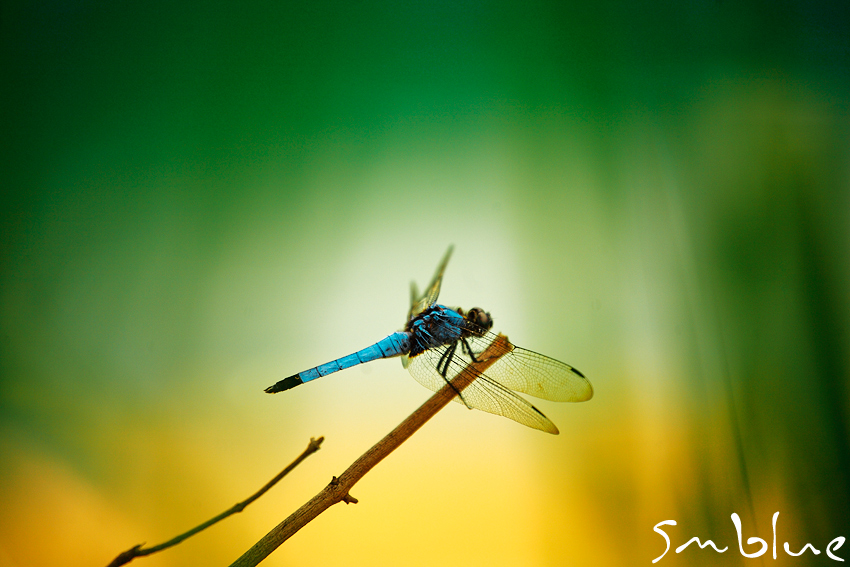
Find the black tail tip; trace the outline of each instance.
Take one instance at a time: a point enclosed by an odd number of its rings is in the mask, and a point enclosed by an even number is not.
[[[303,383],[301,379],[298,375],[294,375],[284,379],[269,387],[264,390],[267,393],[272,394],[290,389]]]

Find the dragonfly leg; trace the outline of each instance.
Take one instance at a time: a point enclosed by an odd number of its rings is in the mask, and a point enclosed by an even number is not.
[[[442,353],[437,365],[437,371],[443,378],[455,391],[460,400],[470,409],[472,409],[470,405],[467,403],[462,394],[454,385],[448,377],[449,368],[450,364],[454,357],[457,347],[457,342],[455,342]]]
[[[437,365],[437,371],[443,378],[447,380],[447,377],[449,364],[456,350],[457,343],[454,343],[444,351]]]
[[[464,336],[460,339],[463,344],[463,349],[465,353],[469,356],[472,362],[481,362],[474,354],[468,342]]]

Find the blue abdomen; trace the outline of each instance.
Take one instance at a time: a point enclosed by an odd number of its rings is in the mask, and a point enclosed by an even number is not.
[[[407,332],[397,332],[366,348],[352,354],[302,372],[297,375],[303,383],[356,365],[378,359],[402,355],[410,352],[410,338]]]

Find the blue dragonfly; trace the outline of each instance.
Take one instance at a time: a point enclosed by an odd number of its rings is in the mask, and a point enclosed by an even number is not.
[[[326,375],[363,363],[382,358],[401,357],[403,364],[419,383],[433,391],[438,391],[472,363],[481,361],[481,356],[498,336],[490,331],[494,323],[490,314],[477,307],[464,312],[461,308],[453,309],[437,303],[443,274],[453,249],[449,247],[429,287],[420,296],[415,285],[411,285],[411,305],[404,330],[396,332],[360,351],[288,377],[267,388],[267,394],[284,391]],[[454,400],[471,408],[506,417],[524,425],[553,434],[559,434],[557,427],[539,410],[514,392],[519,392],[550,401],[569,402],[587,401],[593,394],[592,386],[583,374],[571,366],[540,354],[515,346],[508,342],[506,352],[455,396]]]

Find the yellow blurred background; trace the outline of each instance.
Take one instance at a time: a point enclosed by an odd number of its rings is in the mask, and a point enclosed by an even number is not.
[[[439,298],[448,305],[485,307],[514,343],[574,365],[592,380],[596,397],[584,404],[535,403],[562,431],[557,438],[453,403],[355,486],[358,505],[334,506],[271,555],[263,565],[379,565],[594,566],[650,565],[666,548],[653,526],[667,519],[672,548],[657,565],[758,565],[740,554],[730,514],[738,513],[748,536],[772,541],[771,516],[778,511],[777,552],[786,565],[824,564],[826,543],[850,533],[848,296],[850,224],[850,81],[846,8],[806,2],[767,6],[718,2],[655,5],[533,3],[219,4],[205,6],[42,2],[4,7],[4,184],[0,292],[0,566],[105,565],[119,552],[141,542],[161,543],[250,495],[302,451],[311,437],[326,436],[323,448],[247,510],[172,549],[132,562],[139,566],[228,565],[429,397],[396,360],[372,362],[271,397],[262,389],[287,376],[362,348],[403,326],[411,279],[426,285],[448,244],[456,245]],[[694,535],[730,549],[673,551]],[[822,552],[791,559],[781,549],[786,540],[794,552],[809,542]]]

